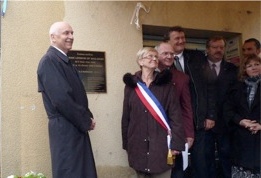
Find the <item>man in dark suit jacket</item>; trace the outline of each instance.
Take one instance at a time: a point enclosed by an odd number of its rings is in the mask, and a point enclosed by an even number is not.
[[[93,119],[93,115],[89,109],[88,105],[88,101],[84,87],[77,71],[72,65],[66,54],[72,48],[73,40],[74,40],[72,27],[67,22],[56,22],[51,27],[49,32],[51,44],[47,52],[40,61],[37,72],[38,80],[38,91],[41,92],[46,112],[49,120],[48,125],[50,147],[52,166],[52,178],[97,178],[95,163],[91,146],[91,142],[89,136],[89,131],[94,129],[95,125],[95,121]]]
[[[223,178],[231,178],[231,161],[230,154],[231,156],[230,147],[231,146],[230,139],[230,134],[223,115],[223,107],[226,99],[228,98],[229,92],[233,86],[237,81],[237,67],[231,63],[227,62],[223,59],[225,50],[225,38],[218,36],[214,36],[209,39],[206,44],[206,50],[207,54],[206,59],[209,65],[207,66],[208,76],[212,75],[212,79],[215,83],[216,87],[216,97],[217,115],[217,119],[213,128],[207,131],[206,138],[206,151],[208,170],[208,177],[214,178],[220,176]],[[215,153],[216,149],[218,153],[219,163],[218,161],[219,166],[216,165],[215,157]],[[219,174],[216,167],[220,167]]]
[[[195,139],[190,151],[191,151],[191,161],[192,175],[188,175],[187,177],[200,178],[209,178],[206,173],[208,168],[207,169],[205,150],[205,137],[206,131],[214,127],[215,123],[216,116],[215,99],[215,88],[211,81],[210,83],[208,79],[209,78],[204,75],[205,71],[206,61],[203,53],[199,51],[193,51],[185,50],[185,46],[186,42],[184,29],[179,26],[174,26],[169,29],[168,33],[164,36],[164,41],[170,43],[173,48],[174,52],[175,58],[174,64],[178,66],[178,61],[181,67],[181,71],[188,75],[190,79],[189,85],[190,90],[193,113],[193,117],[195,134]],[[178,176],[174,175],[175,178],[183,178],[183,176]]]
[[[174,54],[172,46],[168,43],[166,42],[162,42],[156,46],[156,50],[157,50],[159,54],[159,69],[162,70],[167,69],[171,70],[172,74],[172,81],[175,86],[176,96],[178,97],[180,104],[182,113],[183,127],[184,125],[185,141],[189,144],[189,148],[193,143],[194,137],[194,135],[193,116],[191,104],[191,98],[189,88],[189,77],[185,74],[184,73],[177,70],[174,65],[174,60],[173,56]],[[176,174],[184,174],[183,172],[182,155],[177,155],[175,161],[175,166],[173,170]]]

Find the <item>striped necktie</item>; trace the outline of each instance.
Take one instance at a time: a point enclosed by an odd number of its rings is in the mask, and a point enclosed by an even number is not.
[[[175,65],[177,70],[181,71],[182,73],[183,71],[183,70],[179,60],[179,57],[177,56],[174,57],[176,64],[177,65]]]

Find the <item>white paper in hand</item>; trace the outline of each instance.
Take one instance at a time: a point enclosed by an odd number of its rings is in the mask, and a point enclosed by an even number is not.
[[[185,146],[185,151],[182,151],[183,165],[183,171],[187,169],[186,168],[188,167],[188,156],[190,153],[188,151],[188,143],[186,143]]]

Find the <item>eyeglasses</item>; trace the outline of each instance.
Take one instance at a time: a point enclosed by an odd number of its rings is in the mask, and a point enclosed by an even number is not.
[[[154,55],[149,55],[145,56],[142,58],[146,59],[155,60],[153,59],[158,60],[158,56]]]

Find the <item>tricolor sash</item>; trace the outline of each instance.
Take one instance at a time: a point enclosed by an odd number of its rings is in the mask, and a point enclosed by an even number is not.
[[[168,119],[166,114],[162,106],[158,100],[145,84],[144,84],[141,82],[137,82],[137,86],[135,89],[136,92],[138,96],[142,102],[152,115],[155,120],[166,130],[168,134],[167,137],[167,143],[169,152],[168,153],[168,159],[167,163],[171,165],[173,164],[173,158],[171,152],[170,146],[171,136],[171,129],[168,123]]]

